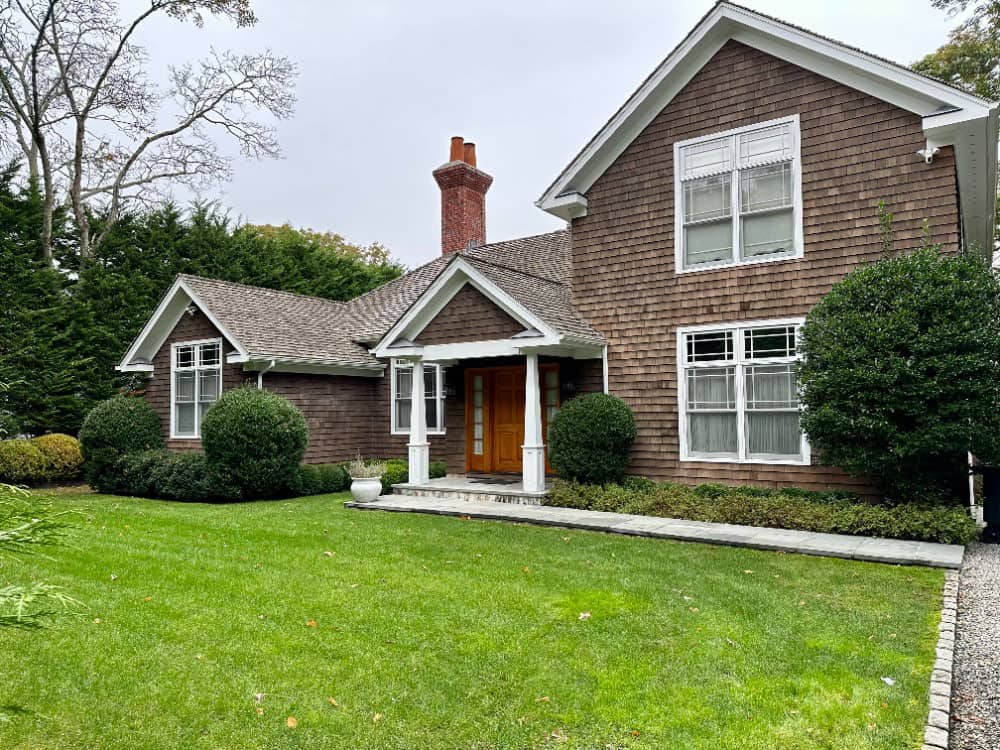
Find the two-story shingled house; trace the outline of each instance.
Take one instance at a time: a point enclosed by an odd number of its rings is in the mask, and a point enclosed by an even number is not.
[[[865,482],[814,462],[799,426],[793,371],[797,328],[810,308],[850,269],[880,256],[877,205],[882,200],[894,214],[897,248],[919,246],[923,222],[948,252],[992,247],[998,128],[997,105],[856,49],[726,2],[719,2],[628,99],[536,202],[538,207],[568,221],[565,231],[485,245],[485,195],[493,179],[477,167],[474,146],[453,138],[450,160],[433,172],[442,195],[442,253],[414,271],[350,302],[336,302],[187,276],[179,277],[119,365],[122,370],[148,373],[147,397],[160,412],[172,447],[197,448],[200,418],[222,390],[249,381],[287,396],[305,413],[311,430],[307,461],[325,462],[363,455],[409,455],[411,484],[426,484],[430,458],[446,460],[451,473],[520,473],[527,494],[544,489],[546,426],[566,398],[601,389],[621,397],[635,410],[638,426],[632,470],[654,477],[692,483],[706,481],[868,489]]]

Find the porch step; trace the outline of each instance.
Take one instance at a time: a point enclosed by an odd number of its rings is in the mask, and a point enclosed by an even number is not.
[[[543,492],[533,493],[509,487],[485,485],[480,487],[472,486],[466,483],[457,483],[452,486],[432,480],[431,484],[427,485],[393,484],[393,495],[400,496],[435,498],[443,500],[477,502],[491,502],[532,506],[540,506],[545,495]]]

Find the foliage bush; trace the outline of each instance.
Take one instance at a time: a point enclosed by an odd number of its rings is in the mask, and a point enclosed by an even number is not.
[[[276,394],[254,388],[239,388],[225,392],[206,414],[202,424],[202,445],[209,468],[219,482],[239,487],[242,499],[280,497],[294,494],[300,477],[299,468],[308,440],[307,424],[301,412],[288,400]]]
[[[87,415],[80,432],[80,443],[84,466],[84,475],[89,484],[99,491],[113,491],[115,463],[124,455],[163,447],[160,418],[151,405],[143,398],[118,396],[100,403]]]
[[[549,426],[549,456],[551,464],[560,475],[567,479],[596,484],[622,481],[629,464],[631,447],[636,437],[635,419],[631,409],[619,398],[603,393],[581,395],[565,403]]]
[[[54,433],[35,438],[32,442],[40,450],[48,464],[48,474],[50,481],[67,482],[78,480],[82,477],[83,458],[79,441],[71,436],[58,433]]]
[[[968,253],[947,258],[930,246],[907,256],[887,258],[849,273],[810,312],[802,332],[798,376],[801,387],[802,425],[820,462],[841,467],[852,474],[870,476],[880,481],[889,498],[929,503],[960,497],[967,491],[966,451],[995,461],[1000,455],[1000,281],[985,261]]]
[[[392,491],[392,484],[403,483],[408,482],[408,461],[401,459],[390,459],[386,461],[386,468],[381,478],[382,484],[382,494],[390,494]]]
[[[114,493],[133,496],[195,502],[236,500],[239,496],[238,488],[219,482],[217,475],[209,471],[205,455],[198,453],[173,453],[160,449],[128,454],[119,459],[114,470]]]
[[[50,481],[51,477],[50,464],[42,450],[31,441],[17,439],[0,442],[0,481],[16,485],[36,486]]]
[[[347,470],[343,464],[323,464],[319,465],[303,464],[299,468],[299,475],[296,494],[304,496],[308,495],[329,494],[343,492],[349,488],[351,480]]]
[[[750,487],[724,487],[720,485],[703,485],[694,488],[670,483],[657,484],[646,481],[640,485],[631,481],[623,485],[590,485],[564,481],[557,481],[546,499],[547,505],[691,520],[854,535],[859,535],[958,544],[967,544],[977,536],[976,525],[964,508],[912,504],[884,505],[867,504],[841,492],[809,492],[797,489],[770,490]]]

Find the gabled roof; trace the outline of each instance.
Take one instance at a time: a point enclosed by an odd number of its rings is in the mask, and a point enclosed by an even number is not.
[[[179,275],[119,365],[119,370],[149,370],[152,359],[190,303],[201,309],[235,349],[228,361],[268,363],[273,360],[280,366],[320,366],[337,369],[378,372],[385,366],[371,354],[368,347],[381,339],[417,302],[451,264],[461,262],[475,267],[483,278],[528,310],[543,326],[575,340],[603,342],[602,337],[573,312],[569,285],[570,251],[569,233],[561,231],[472,248],[437,258],[395,280],[350,301],[342,302],[183,274]]]
[[[567,220],[586,215],[588,189],[728,40],[737,41],[922,116],[929,147],[955,145],[964,234],[967,240],[991,248],[997,159],[997,105],[970,93],[858,49],[727,1],[718,2],[585,146],[535,203],[542,209]]]

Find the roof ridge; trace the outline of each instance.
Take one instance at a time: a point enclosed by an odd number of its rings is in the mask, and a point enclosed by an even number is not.
[[[268,287],[257,285],[244,284],[244,283],[186,273],[178,273],[177,278],[195,279],[199,281],[205,281],[213,283],[239,287],[246,289],[257,290],[309,300],[318,301],[335,305],[341,307],[345,306],[348,301],[342,300],[336,300],[316,295],[311,295]]]
[[[473,262],[498,268],[547,283],[564,287],[571,286],[567,283],[563,282],[551,278],[528,272],[493,261],[471,256],[463,256],[468,260]]]
[[[344,302],[348,306],[380,291],[400,282],[436,262],[446,256],[436,256],[430,260],[392,280],[388,281],[383,284],[360,295]]]

